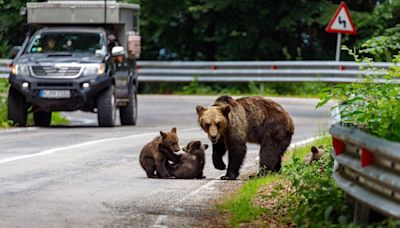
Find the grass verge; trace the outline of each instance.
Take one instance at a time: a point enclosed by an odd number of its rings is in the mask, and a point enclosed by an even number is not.
[[[229,199],[218,205],[217,209],[228,215],[229,225],[234,227],[241,226],[245,224],[250,226],[267,226],[273,223],[280,227],[290,227],[294,226],[299,227],[327,227],[344,225],[349,224],[351,214],[349,208],[345,202],[344,196],[331,177],[333,166],[333,159],[328,152],[331,150],[331,139],[326,136],[306,145],[297,147],[286,153],[282,170],[279,174],[253,180],[246,182],[242,188]],[[311,145],[323,145],[326,151],[322,159],[311,164],[306,164],[303,159],[310,151]]]
[[[259,95],[268,96],[313,97],[319,97],[321,89],[325,88],[330,84],[323,82],[267,82],[269,83],[258,82],[240,83],[228,82],[208,83],[196,81],[181,83],[177,82],[151,83],[143,83],[139,88],[139,93],[146,94],[170,94],[193,95],[221,95],[225,94],[236,95]]]
[[[217,204],[217,209],[220,211],[229,213],[230,215],[229,221],[230,225],[235,227],[244,222],[249,222],[256,219],[260,215],[265,212],[265,209],[257,205],[254,205],[252,199],[257,194],[260,187],[267,185],[277,180],[277,176],[270,176],[260,179],[255,179],[247,181],[236,194],[232,197],[228,199],[222,204]]]
[[[332,151],[331,137],[325,136],[307,145],[296,147],[285,154],[283,167],[281,173],[257,179],[247,181],[239,190],[223,202],[217,205],[217,209],[221,212],[227,215],[229,225],[233,227],[330,227],[360,227],[352,222],[352,211],[350,207],[346,202],[344,194],[338,187],[332,177],[334,160],[328,151]],[[318,146],[321,145],[325,148],[325,153],[319,161],[308,164],[304,161],[305,156],[309,153],[312,145]],[[400,222],[395,220],[388,219],[377,223],[371,224],[366,227],[400,227]]]

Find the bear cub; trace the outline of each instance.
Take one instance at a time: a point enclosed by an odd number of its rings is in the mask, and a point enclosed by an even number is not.
[[[166,132],[160,131],[160,135],[150,142],[144,146],[140,154],[140,164],[146,173],[148,178],[172,178],[171,174],[167,171],[168,159],[177,162],[180,160],[175,157],[171,157],[171,155],[167,158],[166,154],[161,152],[159,148],[164,148],[169,151],[176,152],[180,151],[176,127],[171,129],[171,132]],[[173,153],[172,154],[179,156]]]
[[[309,154],[308,153],[304,159],[305,163],[310,164],[313,162],[320,160],[324,154],[324,149],[323,145],[320,145],[318,148],[314,146],[311,147],[311,152]]]
[[[203,144],[199,141],[191,141],[182,149],[185,153],[179,155],[178,159],[180,159],[178,163],[171,164],[167,163],[167,168],[168,172],[176,178],[181,179],[195,179],[193,178],[200,179],[205,178],[203,175],[203,171],[205,164],[205,151],[208,147],[208,144]],[[163,147],[159,147],[160,151],[169,157],[174,155],[171,151]]]

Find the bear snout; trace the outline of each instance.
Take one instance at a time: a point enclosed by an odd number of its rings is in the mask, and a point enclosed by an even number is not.
[[[215,136],[209,135],[209,138],[212,143],[215,144],[218,142],[218,138],[216,134]]]

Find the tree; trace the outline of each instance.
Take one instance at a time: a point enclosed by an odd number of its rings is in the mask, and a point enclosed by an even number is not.
[[[286,59],[333,59],[334,55],[336,35],[328,34],[324,30],[338,5],[339,1],[295,0],[282,1],[278,0],[248,0],[244,1],[234,0],[215,1],[199,0],[141,0],[142,18],[143,58],[148,59],[213,60],[263,60]],[[358,9],[351,14],[367,15],[374,8],[375,2],[371,0],[367,1],[360,1],[354,0],[348,2],[351,8]],[[357,39],[362,38],[365,34],[358,36],[344,39],[349,44],[354,44]]]

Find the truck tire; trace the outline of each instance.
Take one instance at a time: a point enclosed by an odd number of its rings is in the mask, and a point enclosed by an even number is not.
[[[41,112],[36,112],[32,115],[34,115],[34,122],[35,126],[44,127],[49,127],[51,122],[52,113],[51,112],[39,111]]]
[[[98,96],[97,101],[97,109],[98,123],[100,127],[112,127],[115,125],[116,113],[116,105],[115,92],[114,85],[111,85],[106,89]]]
[[[19,126],[22,127],[26,126],[27,122],[27,107],[25,99],[25,97],[12,87],[10,87],[8,95],[8,119],[13,122],[11,123],[15,126]]]
[[[119,108],[120,113],[120,117],[121,125],[136,125],[137,115],[137,93],[136,86],[133,85],[129,93],[129,102],[126,106],[122,107]]]

